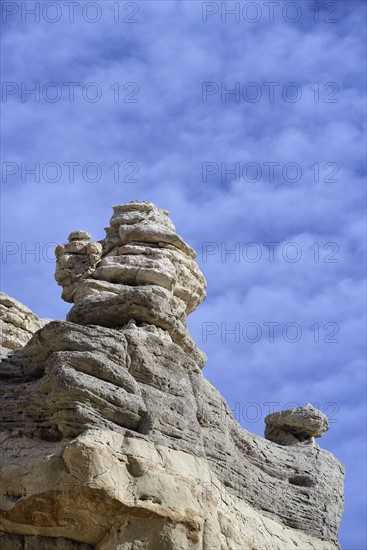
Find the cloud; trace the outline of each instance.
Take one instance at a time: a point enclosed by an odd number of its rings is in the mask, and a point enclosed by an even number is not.
[[[337,3],[339,23],[324,23],[332,8],[321,5],[319,24],[313,21],[314,13],[301,2],[302,18],[296,23],[288,22],[277,7],[273,24],[269,22],[263,3],[260,20],[255,24],[229,17],[222,23],[220,12],[203,23],[201,2],[140,2],[137,16],[121,10],[118,23],[113,22],[112,2],[101,2],[102,16],[92,24],[77,10],[72,24],[64,11],[59,22],[22,23],[19,14],[3,25],[3,51],[8,61],[2,80],[18,84],[20,91],[3,103],[5,135],[2,161],[17,163],[18,172],[2,183],[3,289],[45,317],[63,318],[70,307],[60,301],[60,289],[53,280],[54,263],[47,244],[64,242],[71,230],[79,228],[92,232],[94,239],[101,239],[111,214],[111,206],[138,198],[152,201],[169,210],[180,234],[198,251],[198,261],[208,281],[208,300],[189,318],[190,329],[209,357],[205,372],[235,409],[235,404],[278,402],[280,407],[292,401],[317,403],[331,415],[330,402],[338,405],[338,421],[320,443],[346,463],[346,509],[340,536],[344,548],[365,548],[362,496],[358,496],[365,439],[358,421],[365,413],[362,389],[365,376],[364,347],[361,335],[365,322],[362,306],[364,274],[362,259],[365,253],[364,182],[365,89],[363,72],[365,3],[341,0]],[[221,323],[232,329],[235,323],[257,322],[264,332],[259,342],[234,341],[234,335],[221,342]],[[302,329],[302,338],[293,344],[285,339],[281,331],[288,322],[297,322]],[[60,102],[45,101],[49,82],[55,82],[63,94]],[[51,182],[44,171],[49,163],[57,163],[62,172],[59,181]],[[219,332],[202,342],[203,322],[217,323]],[[101,172],[99,181],[91,182],[84,167],[97,162]],[[29,94],[22,103],[21,83],[29,89],[39,83],[39,103]],[[97,102],[85,100],[89,83],[95,83],[102,94]],[[337,323],[339,343],[323,342],[332,329],[323,327],[330,322]],[[268,343],[266,322],[280,322],[274,343]],[[260,421],[255,423],[239,418],[246,428],[262,434],[264,405]],[[202,100],[204,82],[214,83],[216,92]],[[130,183],[128,162],[138,165],[137,182]],[[288,162],[301,168],[300,179],[291,181],[295,171],[286,172]],[[254,171],[245,172],[249,162],[261,169],[258,181],[251,181]],[[69,101],[69,89],[65,82],[76,82],[74,103]],[[203,180],[204,163],[211,163],[215,173]],[[204,258],[205,243],[214,243],[215,252]],[[77,162],[73,182],[66,163]],[[40,182],[28,172],[40,164]],[[286,254],[302,251],[298,262],[290,261]],[[273,262],[268,259],[270,243],[276,243]],[[314,342],[315,326],[319,322],[320,343]],[[302,96],[295,102],[288,99],[300,88]],[[273,181],[269,175],[269,163],[276,163]],[[261,251],[258,262],[251,261],[251,254]],[[138,23],[122,22],[125,17],[138,18]],[[112,167],[119,162],[118,183]],[[254,92],[260,93],[258,101],[250,100]],[[241,177],[232,172],[238,163]]]

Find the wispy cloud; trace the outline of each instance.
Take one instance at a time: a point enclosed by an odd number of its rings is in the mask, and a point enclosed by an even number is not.
[[[152,201],[168,210],[180,233],[198,250],[198,260],[208,281],[208,299],[190,319],[191,332],[210,357],[205,371],[233,407],[255,402],[261,405],[261,419],[252,423],[248,415],[239,418],[246,428],[262,434],[265,403],[316,402],[337,420],[321,443],[347,464],[346,509],[340,536],[344,548],[366,548],[362,497],[356,498],[364,475],[361,458],[365,452],[364,407],[363,280],[364,230],[364,154],[365,86],[364,82],[365,2],[342,0],[320,5],[319,23],[310,2],[298,2],[302,17],[292,24],[296,12],[275,8],[272,24],[263,2],[258,23],[221,15],[221,7],[203,23],[204,2],[137,2],[138,12],[121,4],[117,15],[108,0],[99,3],[103,14],[94,24],[87,20],[95,15],[76,10],[73,24],[65,10],[58,22],[22,20],[20,11],[3,22],[3,55],[7,60],[2,80],[9,83],[7,102],[3,103],[4,123],[2,202],[3,216],[3,289],[43,316],[63,318],[70,305],[61,303],[60,290],[53,281],[54,265],[48,244],[63,242],[73,229],[84,228],[100,240],[111,213],[110,206],[138,198]],[[220,331],[233,329],[234,323],[257,323],[263,331],[260,340],[252,343],[229,334],[222,343]],[[298,342],[288,342],[281,332],[292,321],[303,329]],[[327,323],[338,325],[338,342],[324,342],[330,331]],[[203,343],[203,325],[210,322],[219,329]],[[268,342],[268,322],[279,323],[274,342]],[[277,243],[271,262],[267,243]],[[319,343],[315,340],[315,323],[319,323]],[[292,255],[301,249],[301,258],[292,262]],[[39,162],[39,177],[30,172]],[[209,162],[212,172],[202,177]],[[269,164],[273,163],[274,178],[270,177]],[[214,243],[209,256],[206,243]],[[257,253],[262,255],[256,262],[250,260]],[[123,19],[138,19],[134,24]]]

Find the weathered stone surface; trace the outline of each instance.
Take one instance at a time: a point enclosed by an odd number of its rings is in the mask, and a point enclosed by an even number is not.
[[[186,317],[204,300],[206,282],[194,260],[196,253],[177,234],[166,210],[160,209],[148,202],[135,201],[126,205],[114,206],[114,213],[106,230],[106,238],[99,243],[93,243],[89,234],[79,231],[71,233],[68,244],[57,247],[56,252],[57,259],[56,280],[63,288],[63,299],[76,303],[68,315],[68,320],[81,324],[93,324],[114,328],[120,327],[132,319],[161,327],[168,331],[174,341],[201,366],[205,365],[206,357],[193,341],[186,328]]]
[[[85,543],[81,543],[70,539],[49,537],[32,536],[26,536],[6,533],[4,532],[0,532],[0,548],[3,550],[93,550],[93,546]]]
[[[67,244],[57,246],[55,252],[57,260],[57,269],[55,275],[55,279],[63,288],[62,298],[68,302],[72,302],[74,293],[80,280],[87,278],[92,274],[101,257],[102,247],[100,243],[91,242],[91,235],[83,231],[79,230],[70,233]]]
[[[289,445],[302,443],[305,444],[314,444],[314,437],[319,438],[328,430],[329,426],[327,416],[310,404],[303,406],[270,414],[265,419],[266,426],[265,431],[265,438],[281,445]]]
[[[2,480],[0,488],[0,528],[5,548],[32,548],[32,543],[48,550],[50,537],[59,549],[136,550],[283,550],[294,549],[336,550],[338,529],[343,506],[343,467],[332,455],[316,446],[295,444],[320,436],[328,426],[322,414],[309,406],[267,417],[267,430],[276,431],[276,442],[251,434],[239,426],[222,396],[201,374],[205,359],[186,329],[186,317],[204,298],[205,281],[194,261],[194,252],[176,233],[166,213],[150,203],[138,202],[115,207],[105,241],[93,244],[89,235],[80,231],[70,234],[69,243],[58,248],[57,278],[64,286],[63,295],[75,303],[66,321],[51,321],[24,346],[3,360],[0,366],[0,397],[3,403],[0,445]],[[291,440],[279,445],[279,431]]]
[[[0,292],[0,345],[7,350],[12,350],[19,349],[27,343],[35,332],[47,324],[48,319],[42,319],[38,317],[25,305],[4,293]]]
[[[68,314],[67,319],[75,323],[88,325],[92,324],[115,328],[120,327],[132,320],[141,323],[145,322],[166,330],[174,342],[181,346],[184,351],[202,368],[206,361],[206,356],[198,347],[188,332],[186,326],[186,321],[179,301],[165,289],[161,287],[145,286],[133,287],[125,285],[119,285],[119,293],[115,294],[102,291],[101,295],[96,297],[92,296],[81,299]],[[109,283],[104,283],[103,287],[99,284],[99,289],[107,290]]]
[[[317,448],[298,446],[284,448],[249,433],[239,426],[221,396],[202,375],[201,370],[170,337],[168,333],[151,325],[140,327],[131,322],[120,330],[56,321],[50,323],[34,336],[25,348],[17,351],[3,364],[0,372],[3,379],[0,398],[6,403],[3,413],[2,428],[23,437],[57,441],[77,436],[94,427],[140,438],[205,459],[209,467],[227,488],[263,515],[287,527],[298,529],[315,537],[335,542],[342,506],[342,467],[330,454]]]
[[[68,546],[61,546],[66,550],[78,548],[77,543],[85,542],[98,550],[128,550],[132,548],[148,550],[223,550],[282,550],[294,548],[321,550],[335,550],[335,543],[286,526],[266,516],[250,505],[217,477],[205,459],[143,439],[102,430],[88,430],[76,438],[55,443],[36,441],[32,438],[11,438],[4,441],[3,446],[7,464],[3,473],[8,492],[1,500],[2,513],[1,526],[3,530],[28,536],[35,533],[39,536],[75,541]]]

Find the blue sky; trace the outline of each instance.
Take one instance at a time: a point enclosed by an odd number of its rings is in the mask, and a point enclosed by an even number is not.
[[[181,1],[112,2],[105,1],[76,4],[73,23],[66,5],[58,1],[59,10],[41,1],[39,20],[25,11],[35,3],[3,2],[2,45],[3,64],[2,229],[2,289],[31,307],[39,316],[63,319],[71,306],[60,299],[61,290],[54,281],[53,243],[64,243],[71,230],[84,229],[100,240],[111,215],[111,206],[135,199],[150,200],[169,211],[179,233],[197,250],[199,263],[208,281],[208,298],[189,319],[190,330],[209,358],[204,372],[225,397],[244,427],[261,435],[270,406],[278,410],[290,403],[316,405],[330,416],[331,428],[320,443],[346,465],[345,512],[339,537],[345,550],[366,549],[365,508],[366,409],[365,404],[365,172],[365,1],[320,2],[317,14],[314,2],[239,2],[237,15],[226,13],[225,8],[236,8],[236,3]],[[269,337],[270,326],[274,326],[274,338]]]

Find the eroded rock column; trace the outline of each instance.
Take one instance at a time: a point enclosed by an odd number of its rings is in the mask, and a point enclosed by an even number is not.
[[[94,244],[87,233],[77,231],[70,235],[68,244],[59,246],[56,251],[57,259],[56,280],[63,288],[63,298],[76,304],[68,314],[68,320],[80,324],[90,324],[122,329],[131,319],[139,324],[146,323],[166,330],[174,341],[202,367],[206,360],[205,354],[200,350],[187,331],[186,318],[205,298],[206,282],[195,261],[196,253],[176,232],[174,225],[168,217],[168,212],[148,202],[135,201],[131,203],[114,207],[114,213],[106,230],[106,239]]]

